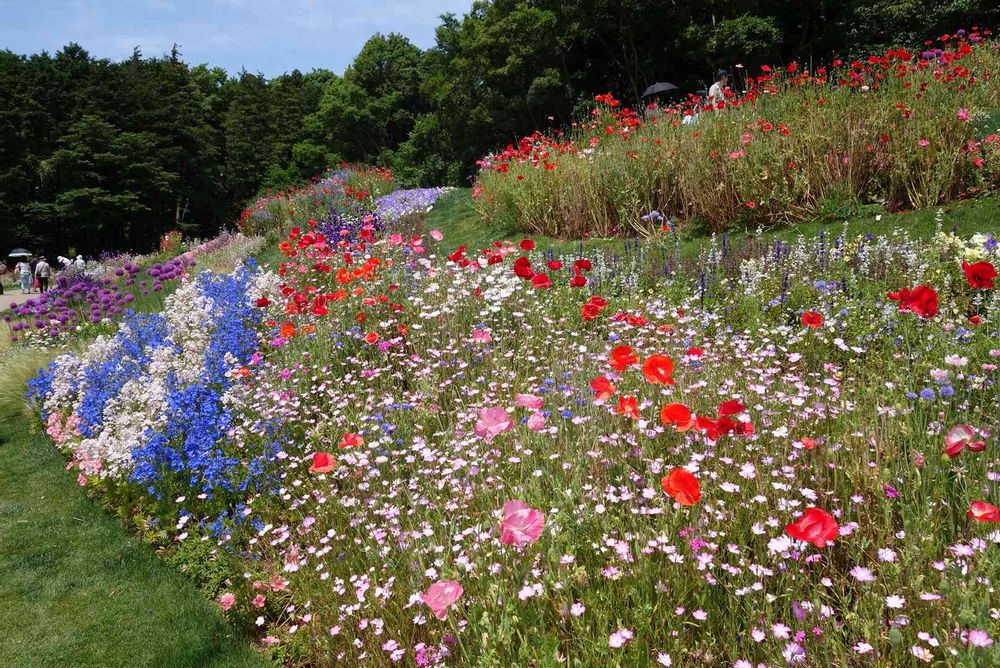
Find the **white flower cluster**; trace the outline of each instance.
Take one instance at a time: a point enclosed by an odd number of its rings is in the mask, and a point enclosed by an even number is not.
[[[167,411],[166,380],[172,376],[182,386],[198,381],[204,367],[206,354],[219,313],[212,299],[203,294],[196,281],[186,281],[165,301],[164,314],[169,332],[164,344],[147,351],[151,359],[143,374],[129,380],[102,408],[100,430],[91,437],[83,437],[79,431],[81,409],[89,388],[85,372],[90,365],[112,362],[122,365],[132,362],[128,351],[118,338],[99,337],[81,355],[65,354],[55,359],[51,390],[44,400],[43,409],[49,415],[48,430],[56,442],[72,452],[74,462],[84,474],[117,477],[126,476],[133,466],[132,452],[143,443],[147,430],[161,430],[165,425]],[[119,334],[128,335],[128,324],[119,325]]]

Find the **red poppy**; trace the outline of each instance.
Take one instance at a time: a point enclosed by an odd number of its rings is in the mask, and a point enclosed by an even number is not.
[[[718,412],[720,416],[726,416],[737,415],[745,412],[746,408],[742,403],[736,400],[730,400],[723,402],[719,405]]]
[[[831,515],[822,509],[810,507],[805,512],[795,523],[786,525],[786,531],[793,539],[810,542],[819,548],[823,548],[830,542],[834,541],[839,536],[839,525]]]
[[[692,347],[686,351],[686,355],[694,357],[700,357],[704,354],[704,350],[702,348]]]
[[[527,257],[521,255],[514,263],[514,273],[519,277],[526,280],[530,280],[535,274],[531,268],[530,262]]]
[[[574,263],[574,269],[580,271],[590,271],[592,268],[592,262],[588,259],[583,258],[577,259]]]
[[[978,315],[974,315],[969,318],[969,322],[973,325],[980,325],[983,321],[981,317],[977,314]]]
[[[810,310],[803,313],[801,317],[801,321],[803,325],[809,328],[816,329],[822,326],[823,322],[823,318],[821,314],[815,311]]]
[[[549,288],[552,284],[547,274],[543,273],[539,273],[534,275],[531,279],[534,288],[537,289]]]
[[[522,239],[519,243],[520,248],[525,251],[532,251],[535,247],[535,242],[531,239]]]
[[[674,384],[674,379],[672,378],[673,364],[672,360],[668,357],[663,355],[652,355],[643,362],[642,369],[646,379],[649,383],[656,384]]]
[[[920,285],[912,289],[904,289],[898,292],[888,294],[888,299],[899,302],[899,312],[910,311],[923,318],[932,318],[938,314],[939,297],[937,293],[932,287],[925,285]]]
[[[661,479],[661,487],[669,496],[682,505],[687,506],[693,506],[700,500],[701,496],[700,484],[697,478],[684,468],[678,467],[670,471],[668,475]]]
[[[623,371],[629,366],[638,363],[639,359],[631,347],[626,345],[622,345],[613,349],[609,356],[610,367],[618,371]]]
[[[562,268],[563,264],[560,260],[552,260],[547,262],[547,266],[551,271],[556,271]]]
[[[340,448],[358,447],[364,444],[364,440],[361,435],[354,433],[345,433],[344,437],[339,445]]]
[[[373,345],[377,342],[379,338],[378,334],[374,332],[369,332],[371,333],[366,334],[364,338],[365,342],[371,345]]]
[[[262,297],[256,300],[256,307],[261,308],[267,307],[271,303],[269,299],[265,297]]]
[[[672,403],[666,405],[661,409],[660,418],[664,425],[674,425],[676,431],[681,432],[686,431],[694,426],[695,422],[689,408],[683,404],[679,403]]]
[[[332,471],[336,465],[336,461],[330,453],[322,452],[316,452],[313,456],[313,463],[308,470],[317,473],[326,473]]]
[[[582,287],[586,285],[588,279],[580,274],[576,274],[570,281],[570,287]]]
[[[582,315],[584,322],[598,318],[602,309],[601,307],[591,302],[588,302],[582,305]]]
[[[288,339],[292,338],[296,334],[296,329],[294,325],[289,322],[285,322],[282,326],[279,331],[280,338]]]
[[[990,262],[981,261],[970,264],[963,260],[962,267],[970,287],[977,289],[990,289],[994,287],[994,280],[998,275],[997,271]]]
[[[800,442],[805,449],[809,450],[816,449],[817,443],[814,438],[808,437],[801,437]]]
[[[590,381],[590,386],[596,393],[596,400],[604,400],[611,397],[616,392],[616,388],[605,376],[600,376]]]
[[[975,501],[970,504],[970,508],[967,512],[967,516],[979,522],[985,522],[996,523],[1000,522],[1000,509],[993,505],[982,501]]]
[[[641,417],[638,409],[636,396],[624,396],[619,398],[619,403],[616,412],[621,415],[634,419],[638,419]]]

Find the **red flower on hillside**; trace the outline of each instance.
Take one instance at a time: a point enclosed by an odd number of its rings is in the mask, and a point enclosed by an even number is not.
[[[963,260],[962,267],[970,287],[974,289],[990,289],[994,287],[994,280],[998,275],[997,271],[990,262],[981,261],[970,264]]]
[[[970,509],[967,513],[967,516],[979,522],[985,522],[996,523],[1000,522],[1000,509],[993,505],[982,501],[975,501],[970,504]]]
[[[604,400],[611,397],[616,392],[616,388],[605,376],[600,376],[590,381],[590,386],[596,393],[595,400]]]
[[[646,359],[642,367],[643,372],[646,379],[649,383],[656,384],[674,384],[674,379],[672,378],[673,364],[672,360],[668,357],[663,355],[653,355]]]
[[[679,432],[686,431],[695,425],[695,421],[690,410],[686,405],[679,403],[672,403],[666,405],[661,409],[660,418],[664,425],[674,425],[675,430]]]
[[[939,298],[937,293],[932,287],[925,285],[919,285],[912,289],[906,288],[898,292],[894,292],[887,295],[890,300],[899,301],[899,312],[907,311],[912,312],[923,318],[932,318],[938,314]]]
[[[632,419],[638,419],[641,417],[638,409],[636,396],[624,396],[619,398],[619,403],[616,412]]]
[[[809,328],[816,329],[822,326],[823,322],[823,318],[821,314],[815,311],[810,310],[803,313],[801,317],[801,321],[803,325]]]
[[[677,467],[671,470],[669,474],[661,479],[661,488],[677,502],[685,506],[693,506],[700,500],[701,496],[700,484],[697,478],[684,468]]]
[[[313,456],[313,463],[308,470],[317,473],[326,473],[332,471],[336,465],[336,461],[330,453],[322,452],[316,452]]]
[[[638,363],[639,359],[631,347],[626,345],[622,345],[613,349],[609,356],[609,362],[611,367],[618,371],[624,371],[627,367]]]
[[[522,250],[527,251],[533,250],[535,247],[535,242],[531,239],[523,239],[519,242],[519,246]]]
[[[834,541],[839,536],[839,526],[835,519],[827,512],[818,508],[810,507],[805,512],[795,523],[786,525],[786,531],[793,539],[805,541],[812,543],[819,548],[823,548],[830,542]]]

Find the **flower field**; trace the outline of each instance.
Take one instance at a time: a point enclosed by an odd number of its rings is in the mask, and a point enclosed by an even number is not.
[[[261,199],[244,214],[244,229],[267,237],[277,262],[182,277],[159,314],[131,314],[82,352],[61,355],[30,384],[29,399],[81,483],[202,585],[234,622],[255,634],[262,649],[284,665],[575,666],[995,665],[1000,662],[997,581],[1000,576],[1000,459],[997,455],[1000,303],[996,286],[1000,254],[993,234],[957,238],[943,213],[932,241],[917,241],[904,231],[877,237],[847,226],[789,243],[758,237],[712,239],[696,261],[681,257],[670,227],[620,254],[557,255],[529,238],[470,249],[420,222],[440,192],[359,191],[353,175],[341,172],[306,188]]]
[[[629,109],[609,95],[598,95],[592,114],[564,130],[538,131],[483,159],[474,193],[481,213],[499,226],[562,238],[646,235],[654,226],[641,215],[655,209],[672,218],[696,221],[717,232],[807,220],[819,214],[840,214],[845,206],[876,203],[891,211],[932,206],[988,191],[1000,184],[1000,90],[998,45],[987,30],[943,36],[914,52],[899,48],[853,61],[835,61],[810,71],[799,63],[736,74],[745,91],[701,110],[699,99],[666,108]]]

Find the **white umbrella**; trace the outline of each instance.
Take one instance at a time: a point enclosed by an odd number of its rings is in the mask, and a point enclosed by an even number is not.
[[[17,248],[9,253],[8,257],[31,257],[32,253],[25,249],[21,248]]]

